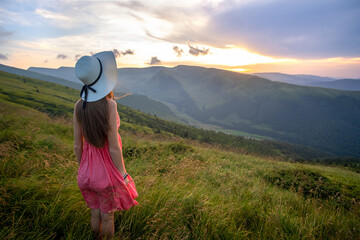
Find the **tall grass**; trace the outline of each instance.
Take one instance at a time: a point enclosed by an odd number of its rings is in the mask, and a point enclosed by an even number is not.
[[[169,124],[163,127],[170,130],[152,128],[150,124],[168,124],[124,108],[122,113],[121,134],[123,138],[123,150],[127,169],[135,181],[139,194],[138,205],[126,212],[116,212],[116,238],[129,239],[359,239],[360,233],[360,175],[344,168],[281,162],[276,160],[268,148],[262,149],[260,142],[253,146],[251,141],[241,142],[249,145],[236,153],[223,149],[224,145],[204,144],[179,137]],[[78,166],[73,151],[73,132],[71,119],[73,104],[79,92],[64,87],[0,72],[0,239],[92,239],[89,222],[90,214],[78,188],[76,179]],[[261,150],[262,156],[251,156]],[[210,131],[203,136],[211,137]],[[181,130],[181,125],[174,126]]]
[[[118,212],[115,216],[116,238],[129,239],[359,239],[360,233],[359,189],[360,183],[360,175],[341,168],[282,162],[269,158],[223,151],[216,148],[192,146],[191,142],[171,141],[171,137],[163,142],[130,132],[123,132],[124,155],[127,169],[135,181],[139,194],[138,205],[126,212]],[[0,99],[0,172],[1,176],[0,195],[0,239],[92,239],[89,222],[90,212],[86,205],[76,184],[77,164],[73,151],[72,131],[71,120],[45,114],[33,109]],[[322,190],[324,194],[328,193],[329,198],[314,194],[304,194],[303,189],[315,189],[319,184],[319,177],[327,180]],[[343,196],[351,199],[346,206],[341,204],[342,199],[333,198]],[[305,179],[301,185],[291,184],[299,179]],[[305,178],[301,178],[298,173],[302,173]],[[334,186],[336,191],[333,196]]]

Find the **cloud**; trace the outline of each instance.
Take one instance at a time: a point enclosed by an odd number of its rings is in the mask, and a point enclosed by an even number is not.
[[[46,61],[45,59],[43,63],[48,63],[48,62],[47,58]]]
[[[139,16],[147,15],[158,19],[162,19],[168,21],[177,22],[185,16],[191,15],[191,12],[198,12],[201,10],[195,6],[197,5],[189,6],[192,4],[187,4],[182,1],[178,3],[172,1],[168,2],[167,1],[159,2],[155,3],[150,1],[120,1],[116,3],[121,9],[125,8],[134,11],[129,14],[140,21],[144,21],[144,18]],[[138,15],[133,13],[135,12],[140,14]],[[192,7],[197,8],[192,10]]]
[[[161,60],[160,60],[155,56],[154,58],[153,56],[148,64],[151,65],[157,65],[161,64]]]
[[[188,44],[189,48],[189,53],[192,55],[196,56],[203,55],[207,55],[209,53],[209,49],[204,49],[206,48],[200,49],[201,48],[191,46],[189,42]]]
[[[76,54],[74,58],[75,61],[79,60],[79,59],[81,56],[81,54]]]
[[[210,17],[206,27],[195,36],[200,40],[216,46],[222,46],[229,42],[238,46],[257,52],[273,56],[304,58],[312,58],[346,56],[355,57],[360,55],[360,5],[358,1],[354,0],[319,0],[315,1],[311,0],[294,1],[282,0],[274,0],[270,1],[254,1],[236,5]]]
[[[5,55],[0,53],[0,59],[4,60],[8,60],[8,57]]]
[[[116,49],[113,49],[113,52],[115,56],[115,58],[127,55],[131,55],[135,54],[134,51],[135,50],[128,49],[125,51],[120,51]]]
[[[13,35],[13,32],[7,31],[1,27],[0,28],[0,43],[4,43],[8,41],[7,40]]]
[[[63,54],[58,54],[56,58],[59,59],[66,59],[67,57],[67,55]]]
[[[121,51],[120,53],[117,49],[113,49],[113,51],[115,58],[122,56],[121,55]]]
[[[131,55],[135,54],[134,51],[135,50],[128,49],[124,52],[121,53],[125,56],[126,55]]]
[[[161,56],[166,62],[187,60],[202,65],[218,63],[230,65],[238,64],[239,56],[233,55],[233,59],[227,57],[225,62],[219,57],[224,50],[233,50],[243,48],[252,52],[275,58],[303,58],[308,59],[352,55],[360,57],[360,19],[359,0],[307,0],[299,1],[277,0],[202,0],[172,1],[141,1],[137,0],[109,1],[74,1],[64,0],[59,4],[55,4],[51,1],[17,1],[6,1],[0,8],[0,52],[9,54],[9,61],[13,61],[15,65],[30,64],[22,60],[21,54],[13,55],[14,48],[17,52],[26,51],[28,55],[39,54],[40,63],[49,58],[49,63],[60,53],[65,53],[68,58],[58,58],[58,62],[73,61],[76,53],[98,52],[118,47],[118,58],[129,53],[125,48],[136,43],[137,57],[132,57],[130,62],[125,57],[123,62],[130,65],[142,65],[145,61],[150,63],[151,56]],[[1,44],[5,37],[12,40]],[[224,47],[231,43],[234,47]],[[170,45],[175,53],[170,52]],[[212,1],[220,4],[212,5]],[[175,46],[179,47],[177,53]]]
[[[173,46],[173,49],[174,51],[177,55],[177,57],[181,57],[184,52],[182,48],[181,50],[178,46]]]
[[[35,13],[41,16],[46,19],[53,19],[63,21],[71,21],[71,18],[67,16],[63,15],[62,15],[59,13],[53,12],[46,9],[45,9],[37,8],[39,9],[35,9]]]
[[[126,9],[126,14],[141,24],[141,28],[149,38],[179,44],[184,44],[188,41],[197,42],[196,40],[198,31],[203,27],[212,11],[219,8],[215,2],[221,2],[224,0],[188,0],[186,1],[158,1],[154,2],[150,1],[119,1],[116,3],[120,8],[122,10]]]
[[[37,8],[31,12],[33,18],[37,18],[38,21],[43,23],[47,27],[53,27],[64,30],[76,29],[76,30],[80,31],[81,27],[82,26],[90,24],[90,26],[92,25],[91,21],[86,14],[91,6],[83,6],[88,3],[86,3],[79,1],[67,1],[69,2],[62,1],[62,3],[55,7],[51,2],[47,3],[42,3],[45,1],[40,1],[44,8]],[[93,19],[96,18],[93,14],[92,16]],[[85,11],[79,11],[80,8]]]

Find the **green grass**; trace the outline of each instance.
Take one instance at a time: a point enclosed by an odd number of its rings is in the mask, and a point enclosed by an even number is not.
[[[219,146],[200,144],[196,141],[182,139],[168,132],[156,133],[154,129],[131,122],[121,122],[120,132],[123,140],[126,168],[134,180],[139,194],[138,205],[126,212],[118,212],[115,216],[116,237],[124,239],[359,239],[360,233],[360,175],[344,168],[277,161],[275,158],[222,150]],[[43,105],[31,105],[31,101],[19,101],[1,96],[0,101],[0,222],[0,239],[92,239],[89,222],[90,212],[85,203],[78,188],[76,180],[78,165],[74,157],[71,112],[67,117],[56,115],[53,111],[47,112]],[[50,90],[48,90],[50,102],[53,101]],[[59,105],[68,106],[59,100]],[[39,87],[41,93],[47,90]]]
[[[79,91],[63,86],[30,78],[18,76],[0,71],[0,98],[34,108],[41,111],[54,115],[60,116],[60,115],[68,117],[72,115],[74,104],[78,98]]]

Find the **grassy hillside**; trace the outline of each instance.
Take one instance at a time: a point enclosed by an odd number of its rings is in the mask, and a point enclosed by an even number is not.
[[[341,167],[332,167],[282,162],[271,156],[261,156],[256,152],[244,154],[246,147],[223,151],[225,145],[201,144],[197,141],[179,138],[181,128],[171,128],[167,122],[119,105],[119,113],[122,120],[120,130],[124,147],[123,151],[127,169],[135,181],[139,194],[139,205],[126,212],[116,213],[116,236],[125,239],[357,239],[360,234],[360,175]],[[90,213],[83,200],[76,181],[78,167],[73,151],[72,106],[77,97],[78,91],[32,79],[1,73],[0,80],[0,150],[0,239],[91,239],[89,222]],[[241,143],[251,145],[250,140]],[[169,127],[167,131],[159,126]]]
[[[3,72],[0,71],[0,98],[34,108],[38,110],[52,114],[52,115],[68,117],[72,115],[74,104],[78,98],[79,91],[68,87],[59,85],[52,83],[26,77],[19,76]]]
[[[124,153],[127,169],[134,179],[139,193],[138,201],[139,205],[126,212],[120,212],[115,215],[116,236],[125,239],[357,239],[360,234],[360,175],[342,168],[316,166],[276,161],[269,157],[258,157],[207,147],[192,146],[172,138],[159,137],[155,134],[140,134],[139,130],[145,132],[146,128],[134,130],[135,123],[121,124],[120,131],[124,145]],[[43,107],[36,105],[43,113],[30,107],[26,101],[10,102],[2,96],[0,100],[0,160],[0,205],[1,239],[92,239],[89,226],[90,212],[85,205],[77,185],[76,178],[78,168],[73,151],[73,140],[71,119],[53,115],[54,111],[49,112]]]

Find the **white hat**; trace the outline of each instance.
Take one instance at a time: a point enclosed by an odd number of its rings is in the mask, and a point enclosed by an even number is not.
[[[98,100],[104,97],[108,94],[115,88],[117,81],[117,67],[115,58],[113,52],[109,51],[105,51],[96,54],[92,56],[84,56],[80,58],[77,62],[75,66],[75,73],[78,78],[85,84],[82,89],[80,93],[80,97],[84,100],[84,108],[87,101],[88,102],[93,102]]]

